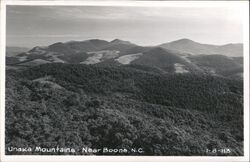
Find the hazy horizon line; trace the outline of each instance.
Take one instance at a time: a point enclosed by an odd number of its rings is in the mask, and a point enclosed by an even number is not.
[[[110,42],[114,40],[119,39],[117,40],[127,41],[133,44],[140,46],[148,47],[149,46],[157,46],[167,43],[169,43],[182,40],[189,40],[200,44],[209,45],[221,46],[231,44],[245,44],[242,42],[227,42],[219,44],[213,43],[209,43],[197,41],[192,39],[183,37],[183,38],[176,39],[171,41],[168,41],[152,45],[147,45],[134,42],[131,41],[126,39],[115,38],[111,39],[99,38],[92,38],[77,40],[73,40],[71,39],[67,41],[56,41],[53,43],[49,43],[46,45],[42,45],[26,46],[14,45],[8,44],[6,41],[6,47],[11,47],[28,48],[32,48],[38,46],[42,46],[40,47],[47,46],[57,43],[62,42],[60,43],[77,42],[81,42],[93,40],[101,40],[105,41]]]

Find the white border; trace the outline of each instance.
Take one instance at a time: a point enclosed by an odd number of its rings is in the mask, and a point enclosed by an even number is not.
[[[247,160],[250,161],[249,156],[249,151],[250,153],[249,146],[250,145],[249,138],[249,132],[250,128],[249,124],[249,117],[250,113],[249,108],[249,60],[250,62],[249,57],[249,4],[248,2],[246,9],[241,11],[244,15],[243,28],[243,33],[244,51],[244,73],[244,153],[247,153]]]
[[[184,161],[214,161],[212,162],[220,161],[224,162],[229,161],[242,161],[246,162],[249,161],[249,2],[247,1],[153,1],[155,2],[149,1],[30,1],[18,0],[14,1],[10,0],[0,0],[1,4],[1,27],[0,58],[0,87],[1,97],[0,99],[1,125],[0,129],[1,133],[1,147],[0,154],[1,152],[0,161],[3,162],[13,162],[17,161],[30,162],[37,161],[41,162],[50,161],[56,162],[57,161],[89,161],[93,161],[114,162],[118,161],[123,162],[133,161],[138,162],[169,161],[175,161],[179,162]],[[5,124],[5,109],[4,111],[5,103],[5,48],[6,28],[5,24],[6,20],[6,5],[47,5],[51,6],[55,5],[62,6],[75,6],[79,5],[84,6],[143,6],[155,7],[158,6],[181,7],[202,7],[206,6],[217,7],[226,6],[230,4],[238,5],[242,7],[242,14],[244,14],[244,22],[243,26],[244,38],[244,156],[217,157],[209,156],[194,156],[190,157],[184,156],[71,156],[63,156],[50,156],[18,155],[5,155],[5,141],[4,143],[5,136],[4,132]]]
[[[4,136],[5,122],[5,83],[5,48],[6,44],[5,39],[6,31],[5,33],[6,18],[6,14],[5,10],[6,8],[4,4],[0,0],[0,14],[1,18],[0,19],[0,34],[1,38],[0,43],[0,116],[1,114],[0,119],[0,141],[0,161],[2,161],[2,156],[4,153],[5,141],[4,143],[5,134]]]

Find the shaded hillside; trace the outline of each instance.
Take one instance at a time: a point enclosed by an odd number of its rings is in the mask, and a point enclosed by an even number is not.
[[[128,54],[142,53],[146,52],[154,48],[155,47],[146,47],[140,46],[137,46],[130,48],[123,53]]]
[[[69,55],[71,53],[83,52],[87,52],[99,50],[104,47],[108,45],[110,43],[104,40],[92,39],[93,40],[79,41],[72,41],[64,43],[56,43],[50,46],[49,45],[49,50],[56,52],[65,53],[65,55],[68,51]]]
[[[236,63],[241,64],[239,65],[243,65],[243,57],[233,57],[232,59],[236,61]]]
[[[162,48],[158,47],[156,48],[154,48],[148,51],[143,53],[143,55],[134,61],[131,62],[131,64],[135,64],[144,65],[162,68],[165,71],[174,73],[176,70],[176,65],[181,65],[184,72],[202,73],[202,71],[197,67],[190,62],[180,56],[172,51],[166,50]]]
[[[200,55],[198,56],[191,56],[190,58],[192,61],[193,62],[201,68],[208,73],[213,73],[218,75],[227,76],[233,75],[237,73],[243,73],[242,58],[230,58],[226,56],[220,55]],[[241,76],[240,78],[242,78]]]
[[[116,50],[121,52],[119,53],[123,53],[125,52],[131,48],[137,47],[138,46],[128,41],[118,40],[120,39],[116,39],[112,41],[108,44],[108,45],[101,49],[106,50]]]

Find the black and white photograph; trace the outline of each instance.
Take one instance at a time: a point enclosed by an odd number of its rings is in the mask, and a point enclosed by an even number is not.
[[[236,5],[224,1],[225,5],[190,6],[146,5],[26,5],[6,5],[5,67],[4,116],[4,154],[9,156],[16,155],[36,155],[45,156],[49,155],[86,156],[160,156],[243,157],[247,154],[244,143],[246,138],[244,134],[244,116],[246,112],[244,93],[245,72],[249,73],[244,66],[246,46],[244,42],[244,36],[242,4]]]

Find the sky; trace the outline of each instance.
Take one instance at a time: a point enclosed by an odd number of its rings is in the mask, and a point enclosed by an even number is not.
[[[235,7],[192,7],[153,7],[123,6],[125,7],[117,6],[7,6],[6,17],[6,42],[7,46],[31,47],[38,46],[46,46],[56,42],[65,42],[73,40],[80,41],[90,39],[102,39],[110,41],[116,38],[129,41],[141,45],[156,45],[184,38],[188,38],[201,43],[214,44],[241,43],[243,42],[242,24],[241,19],[240,9]]]

